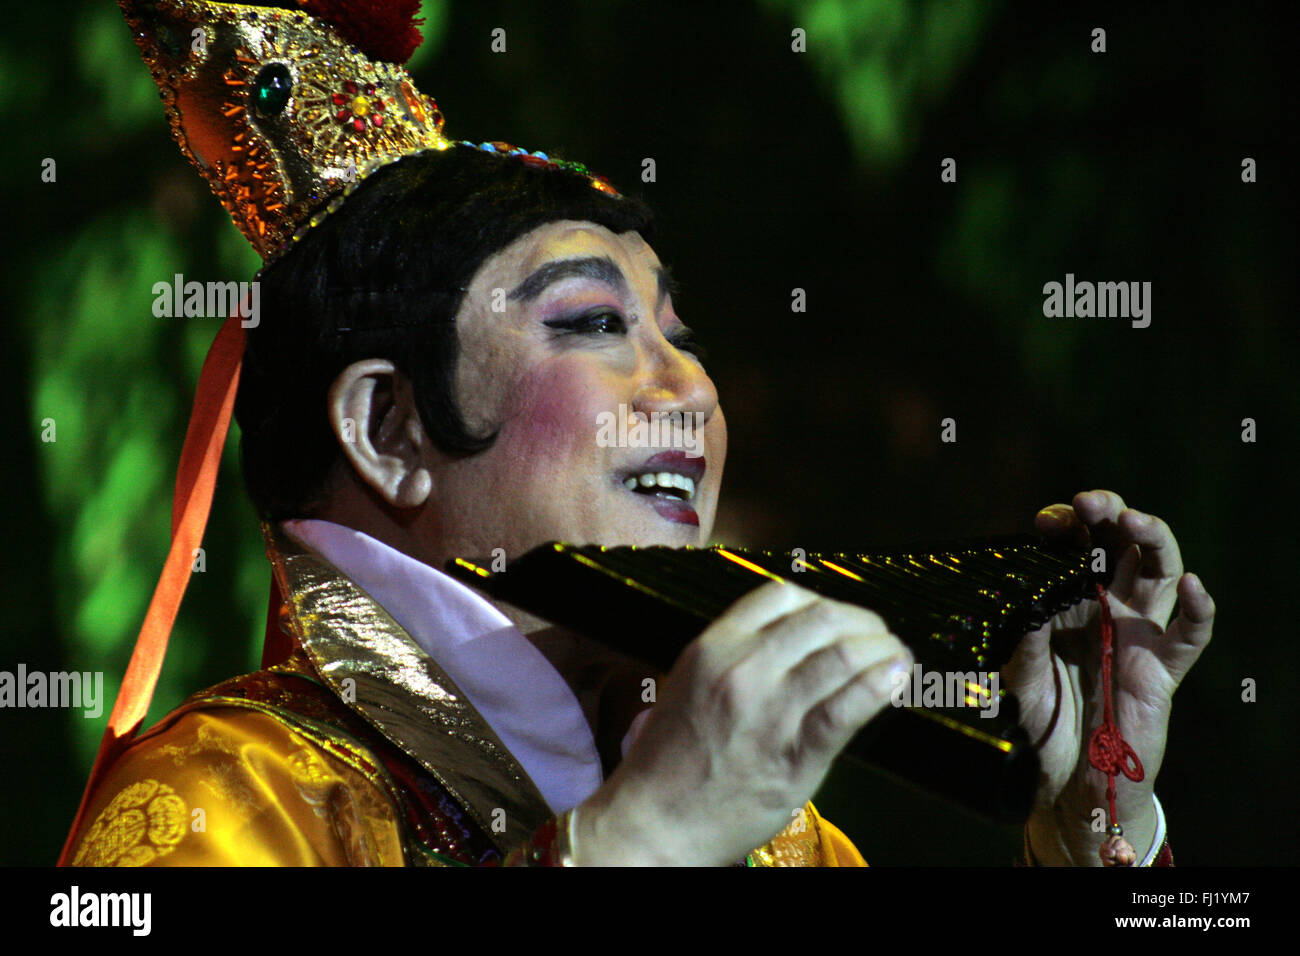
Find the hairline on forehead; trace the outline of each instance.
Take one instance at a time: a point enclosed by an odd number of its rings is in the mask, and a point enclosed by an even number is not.
[[[605,285],[620,296],[626,295],[628,288],[627,277],[607,250],[612,245],[611,238],[619,239],[637,230],[615,233],[602,224],[586,220],[555,220],[540,225],[518,237],[509,245],[484,262],[466,290],[484,282],[496,288],[501,285],[501,276],[491,274],[500,269],[517,267],[526,276],[522,281],[505,284],[509,287],[508,300],[530,304],[553,285],[571,278],[585,278]],[[669,267],[659,261],[651,245],[637,233],[641,246],[650,252],[650,261],[635,253],[628,254],[635,265],[645,266],[654,277],[656,284],[654,310],[657,314],[679,289]],[[564,240],[581,233],[592,235],[604,245],[606,249],[563,249]],[[529,291],[524,288],[548,271],[560,274]],[[509,251],[523,260],[513,263],[502,262],[500,256]],[[565,227],[541,241],[538,234],[558,226]],[[569,269],[555,268],[570,263],[575,267]]]
[[[527,272],[532,272],[550,260],[567,257],[564,250],[556,249],[559,244],[577,234],[587,233],[608,244],[631,234],[635,235],[641,247],[650,252],[650,260],[643,263],[652,271],[663,267],[650,244],[635,229],[617,234],[602,224],[586,220],[555,220],[540,225],[519,237],[501,252],[513,249],[524,254],[522,264]],[[560,226],[566,227],[541,240],[538,234],[553,230]]]

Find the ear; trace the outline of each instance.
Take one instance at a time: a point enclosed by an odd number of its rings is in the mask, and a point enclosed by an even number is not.
[[[327,395],[327,415],[342,452],[357,475],[390,504],[398,508],[414,508],[424,504],[432,490],[432,477],[424,459],[430,444],[415,406],[413,391],[409,382],[388,359],[368,359],[351,364],[336,377]]]

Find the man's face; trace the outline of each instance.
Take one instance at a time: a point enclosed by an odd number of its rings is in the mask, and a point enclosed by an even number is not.
[[[726,427],[713,383],[690,348],[689,331],[673,310],[667,275],[650,246],[635,231],[619,235],[591,222],[559,221],[538,227],[486,261],[473,279],[456,320],[461,351],[455,388],[465,421],[476,435],[499,429],[495,444],[480,454],[431,462],[436,552],[484,557],[499,547],[511,558],[549,539],[583,543],[681,546],[707,544],[715,517],[726,450]]]

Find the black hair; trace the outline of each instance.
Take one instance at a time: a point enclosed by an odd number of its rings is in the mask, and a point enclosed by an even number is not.
[[[420,419],[435,446],[448,454],[473,454],[490,446],[496,434],[474,435],[467,429],[453,390],[459,349],[454,321],[468,286],[485,260],[534,228],[556,220],[591,221],[618,233],[635,230],[650,242],[654,217],[640,200],[603,193],[578,174],[460,145],[404,158],[370,175],[335,211],[260,273],[260,321],[249,329],[235,412],[241,431],[241,463],[247,490],[259,515],[270,522],[309,515],[328,493],[330,473],[342,455],[326,415],[326,395],[331,382],[351,363],[368,358],[387,358],[410,379]]]

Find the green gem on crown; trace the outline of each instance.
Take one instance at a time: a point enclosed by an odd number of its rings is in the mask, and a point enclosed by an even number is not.
[[[270,117],[278,114],[283,110],[292,93],[292,79],[287,67],[280,63],[271,63],[261,69],[255,80],[254,86],[255,108],[258,114],[264,117]]]

